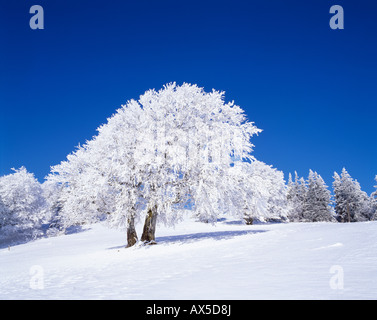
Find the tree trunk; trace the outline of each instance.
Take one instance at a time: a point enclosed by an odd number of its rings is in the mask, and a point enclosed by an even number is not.
[[[245,215],[244,219],[246,223],[246,225],[252,225],[253,223],[253,218],[251,217],[249,217]]]
[[[127,248],[132,246],[136,244],[138,240],[138,239],[134,223],[134,216],[132,215],[129,217],[128,218],[127,237]]]
[[[149,206],[148,210],[143,229],[143,233],[141,238],[141,242],[142,241],[149,244],[155,244],[155,234],[157,218],[157,205],[150,207]]]

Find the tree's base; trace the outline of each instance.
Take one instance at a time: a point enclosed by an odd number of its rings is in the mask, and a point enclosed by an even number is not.
[[[137,239],[136,241],[128,242],[127,246],[124,248],[129,248],[134,246],[137,242]]]
[[[140,247],[150,245],[157,245],[158,243],[156,241],[152,240],[150,241],[137,241],[133,244],[128,244],[124,247],[125,249],[133,247]]]
[[[246,225],[253,225],[253,218],[247,217],[244,218]]]
[[[135,230],[133,229],[134,230],[130,229],[132,230],[128,230],[127,235],[127,244],[126,248],[134,246],[138,241],[138,238]]]
[[[156,241],[152,240],[150,241],[144,241],[143,244],[146,245],[155,245],[158,243]]]

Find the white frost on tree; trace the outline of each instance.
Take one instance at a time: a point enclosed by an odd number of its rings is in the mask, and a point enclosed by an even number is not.
[[[334,214],[333,209],[331,206],[331,193],[328,188],[321,176],[316,172],[310,170],[307,182],[307,188],[304,205],[303,207],[302,220],[308,222],[313,222],[334,221]]]
[[[371,207],[371,220],[377,220],[377,184],[373,187],[376,188],[376,191],[373,192],[370,197]],[[377,182],[377,174],[375,177],[375,181]]]
[[[41,226],[45,204],[45,200],[43,195],[43,191],[40,184],[32,173],[27,172],[26,168],[22,167],[19,169],[12,169],[16,172],[0,177],[0,237],[7,237],[35,236]]]
[[[243,171],[243,182],[241,186],[242,191],[239,198],[246,197],[243,199],[244,207],[244,218],[247,224],[252,224],[254,220],[264,221],[277,220],[285,220],[287,217],[287,188],[284,179],[284,174],[271,166],[267,165],[260,161],[256,160],[250,163],[242,163]]]
[[[344,167],[340,176],[336,171],[334,174],[333,188],[334,192],[336,217],[339,222],[348,222],[365,221],[370,220],[372,214],[369,196],[363,191],[362,191],[359,183],[351,177]]]
[[[138,101],[131,100],[121,108],[98,129],[98,135],[81,146],[62,163],[53,167],[48,180],[62,187],[58,201],[60,203],[59,218],[65,226],[106,218],[113,226],[128,227],[129,245],[133,245],[138,238],[133,226],[135,219],[145,218],[142,241],[154,241],[157,221],[173,224],[179,219],[177,212],[190,202],[199,220],[214,221],[220,212],[235,213],[238,204],[232,193],[237,188],[238,176],[231,173],[236,163],[246,161],[251,162],[255,160],[251,154],[253,147],[250,138],[261,131],[248,121],[243,110],[232,102],[224,103],[224,92],[214,91],[207,93],[196,85],[184,84],[178,87],[174,82],[157,91],[150,90],[143,94]]]
[[[290,221],[295,221],[295,222],[303,220],[303,216],[304,208],[306,198],[307,188],[307,184],[304,178],[300,178],[295,170],[295,178],[292,182],[292,177],[289,173],[288,186],[287,194],[288,212],[288,217]]]

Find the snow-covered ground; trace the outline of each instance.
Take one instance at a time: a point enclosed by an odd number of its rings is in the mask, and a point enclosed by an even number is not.
[[[237,221],[222,219],[215,225],[201,223],[188,219],[173,228],[161,226],[157,229],[157,245],[125,249],[125,234],[98,224],[89,226],[82,232],[50,238],[46,238],[0,250],[0,299],[377,299],[377,222],[343,224],[333,223],[304,223],[244,225]]]

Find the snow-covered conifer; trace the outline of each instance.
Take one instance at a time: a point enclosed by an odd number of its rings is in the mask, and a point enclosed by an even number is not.
[[[295,170],[295,179],[293,182],[292,180],[291,174],[288,182],[287,195],[288,213],[288,217],[290,221],[303,221],[303,212],[306,199],[307,185],[304,179],[299,177]]]
[[[335,207],[336,217],[339,222],[347,222],[366,221],[371,219],[371,210],[369,198],[365,192],[361,190],[359,183],[351,177],[344,167],[340,176],[335,171],[333,186],[335,202]]]
[[[373,196],[377,201],[377,184],[373,187],[376,188],[376,192],[375,190],[372,194],[372,198]],[[377,182],[377,176],[376,174],[375,178],[376,184]]]
[[[376,191],[373,192],[370,197],[371,207],[371,220],[377,220],[377,183],[374,187],[376,188]],[[375,181],[377,182],[377,174],[375,177]]]
[[[333,209],[330,204],[331,204],[331,194],[321,176],[316,172],[311,171],[310,169],[309,173],[307,185],[307,189],[303,211],[302,220],[308,222],[333,221]]]

